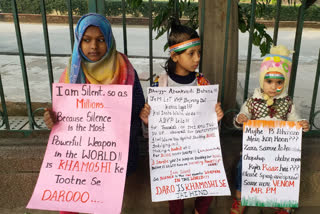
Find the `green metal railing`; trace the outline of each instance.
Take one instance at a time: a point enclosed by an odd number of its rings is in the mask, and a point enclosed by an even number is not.
[[[34,116],[36,112],[43,110],[44,109],[36,109],[33,113],[31,105],[30,92],[28,83],[27,70],[25,60],[25,56],[29,55],[36,56],[46,56],[48,68],[48,72],[50,91],[52,91],[51,84],[54,83],[51,59],[52,56],[70,56],[67,54],[51,54],[49,38],[47,26],[47,18],[45,0],[40,0],[40,4],[45,45],[45,54],[24,53],[23,45],[21,36],[18,12],[17,11],[16,0],[11,0],[12,4],[15,29],[20,59],[21,68],[23,79],[28,117],[29,130],[34,130],[35,128],[42,129],[35,121]],[[306,9],[306,0],[303,0],[299,10],[294,47],[294,51],[292,68],[289,89],[289,93],[293,98],[295,85],[302,35],[305,11]],[[251,0],[251,12],[249,36],[247,59],[244,92],[243,100],[247,99],[248,95],[252,48],[252,42],[254,31],[256,3],[256,0]],[[320,129],[315,122],[316,121],[316,117],[320,115],[320,111],[315,112],[317,100],[317,95],[320,71],[320,51],[319,53],[318,65],[314,84],[313,95],[311,105],[309,121],[312,126],[311,134],[320,134]],[[228,0],[227,4],[226,27],[224,47],[223,77],[222,84],[221,103],[225,102],[224,94],[226,79],[228,40],[229,32],[231,9],[232,0]],[[158,57],[153,57],[153,29],[153,17],[152,13],[153,1],[149,0],[149,56],[139,56],[145,58],[149,58],[149,67],[150,77],[153,77],[153,59]],[[10,130],[9,120],[1,78],[0,75],[0,94],[2,111],[0,111],[1,120],[0,121],[0,128],[5,126],[5,129]],[[123,35],[124,53],[128,55],[126,12],[127,5],[125,0],[122,0],[122,17]],[[90,12],[105,14],[105,0],[88,0],[88,7]],[[71,52],[72,52],[74,41],[73,17],[72,8],[72,0],[65,0],[68,10],[68,16],[71,46]],[[277,0],[277,10],[275,18],[273,41],[276,46],[277,42],[281,7],[281,0]],[[205,16],[204,15],[204,11],[206,1],[202,0],[200,31],[200,38],[203,42]],[[179,0],[175,0],[175,10],[178,14]],[[150,86],[152,82],[152,78],[150,78]],[[130,57],[138,57],[138,56],[129,56]],[[8,55],[13,53],[5,53]]]
[[[1,122],[0,127],[4,126],[5,124],[5,128],[8,130],[10,130],[10,127],[8,119],[8,115],[6,106],[4,93],[2,83],[1,74],[0,76],[0,96],[1,100],[2,108],[3,111],[1,112],[0,110],[0,114],[2,118],[2,124]]]
[[[51,59],[51,55],[49,39],[47,24],[46,13],[45,2],[46,1],[42,0],[40,2],[42,18],[43,29],[45,44],[46,55],[48,70],[49,81],[50,93],[51,99],[52,97],[52,83],[54,82],[52,64]]]
[[[296,79],[297,70],[299,58],[301,43],[303,27],[305,10],[306,4],[306,0],[302,0],[302,4],[299,8],[298,18],[294,46],[294,51],[292,62],[292,67],[290,76],[289,91],[289,95],[293,98]]]
[[[314,127],[319,130],[320,130],[320,127],[315,124],[315,119],[318,114],[320,114],[320,110],[316,112],[315,113],[315,108],[317,97],[318,88],[320,73],[320,49],[319,51],[319,56],[318,60],[317,71],[315,76],[315,80],[313,92],[311,108],[310,110],[309,123]]]
[[[73,31],[74,33],[73,24],[73,20],[72,5],[72,1],[70,0],[65,1],[67,2],[68,14],[69,30],[70,35],[71,47],[71,51],[73,50],[74,40],[74,35]]]
[[[12,5],[14,21],[16,34],[17,41],[18,45],[20,60],[21,67],[23,79],[25,95],[26,100],[27,110],[29,121],[29,127],[32,131],[34,128],[34,118],[32,112],[31,102],[29,86],[28,78],[27,73],[26,65],[25,60],[24,51],[21,34],[19,20],[16,2],[15,0],[12,0]]]
[[[223,74],[221,90],[221,104],[223,107],[224,103],[224,94],[226,78],[227,59],[228,53],[228,48],[229,34],[231,11],[231,0],[228,0],[227,7],[226,27],[225,37],[224,50],[224,57],[223,70]]]
[[[282,1],[280,0],[278,0],[277,3],[277,7],[275,21],[274,27],[273,42],[274,45],[277,45],[278,33],[280,19],[281,5]]]
[[[247,99],[248,95],[249,82],[250,72],[251,63],[252,45],[254,44],[252,44],[254,29],[255,20],[255,16],[256,0],[252,0],[251,14],[250,21],[250,26],[249,37],[247,57],[246,72],[245,82],[244,95],[244,101]]]

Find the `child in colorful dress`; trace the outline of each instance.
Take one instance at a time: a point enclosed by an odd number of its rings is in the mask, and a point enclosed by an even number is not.
[[[200,41],[198,33],[194,30],[186,26],[181,25],[173,21],[171,25],[171,31],[169,35],[168,42],[170,49],[170,56],[165,65],[166,73],[162,74],[156,78],[153,84],[153,87],[168,87],[191,86],[209,85],[208,81],[201,73],[195,72],[200,62]],[[194,213],[199,214],[206,214],[212,200],[211,196],[207,197],[197,197],[195,201],[195,208]],[[169,208],[170,214],[184,214],[184,200],[174,200],[169,202]],[[150,106],[146,103],[139,116],[147,127],[148,121],[148,117],[150,113]],[[217,115],[218,121],[223,117],[223,112],[219,103],[214,107]]]
[[[248,98],[241,108],[239,113],[235,118],[234,123],[237,128],[242,128],[242,124],[250,120],[265,120],[296,121],[301,125],[304,132],[309,130],[309,122],[300,118],[296,111],[292,99],[288,96],[287,92],[290,76],[292,60],[289,57],[290,51],[284,46],[280,45],[272,48],[269,54],[266,56],[261,65],[259,78],[260,88],[256,88],[252,97]],[[234,202],[232,206],[230,214],[242,214],[246,208],[241,205],[241,189],[242,159],[241,157],[237,167],[236,192]],[[287,214],[293,211],[289,208],[284,208],[276,211],[277,214]]]
[[[116,50],[116,44],[113,35],[110,23],[104,16],[94,13],[83,15],[80,19],[75,30],[75,42],[72,56],[66,69],[60,78],[60,83],[89,84],[101,84],[105,85],[114,84],[133,85],[132,107],[131,118],[130,135],[129,154],[127,170],[127,175],[135,171],[138,154],[138,145],[137,141],[138,136],[141,132],[141,121],[139,117],[139,113],[143,107],[145,102],[142,89],[136,72],[126,56]],[[54,112],[47,110],[44,115],[44,121],[48,128],[51,129],[55,122]],[[72,214],[72,212],[59,212],[62,214]]]

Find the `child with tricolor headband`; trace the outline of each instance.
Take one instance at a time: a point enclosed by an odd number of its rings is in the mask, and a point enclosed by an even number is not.
[[[305,132],[309,131],[309,125],[308,121],[300,118],[296,111],[292,99],[288,96],[287,91],[290,77],[292,61],[289,56],[290,52],[285,46],[280,45],[271,48],[270,54],[265,57],[260,68],[260,76],[259,78],[260,88],[256,88],[252,97],[248,98],[241,108],[239,113],[235,118],[234,123],[237,128],[242,128],[242,124],[250,120],[267,120],[290,121],[297,121],[302,126],[302,130]],[[236,191],[235,198],[230,214],[241,214],[245,211],[245,206],[241,206],[241,182],[242,160],[241,157],[237,167]],[[291,208],[286,208],[275,211],[279,214],[287,214],[292,212]]]
[[[157,77],[156,78],[152,86],[155,87],[172,87],[195,86],[208,85],[209,83],[201,73],[195,72],[200,62],[200,51],[201,49],[199,36],[197,32],[191,28],[181,25],[175,20],[172,21],[168,39],[168,43],[170,51],[170,57],[167,61],[164,67],[166,72]],[[198,214],[206,214],[212,201],[213,197],[197,197],[195,201],[195,208],[193,213]],[[184,200],[174,200],[169,202],[169,208],[170,214],[184,214]],[[151,109],[149,105],[146,103],[139,116],[147,127],[148,122],[148,118]],[[217,115],[218,121],[222,119],[223,113],[220,103],[215,106],[215,110]]]

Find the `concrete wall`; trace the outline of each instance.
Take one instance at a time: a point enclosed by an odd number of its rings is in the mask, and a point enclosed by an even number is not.
[[[24,209],[30,198],[37,180],[38,174],[44,154],[49,133],[48,131],[35,131],[29,136],[24,136],[23,133],[0,131],[0,190],[1,194],[0,201],[0,214],[17,214],[26,213],[37,214],[58,213],[48,211],[30,210]],[[147,143],[142,140],[141,143],[142,152],[140,156],[139,165],[137,172],[127,178],[125,192],[123,207],[123,214],[133,214],[137,213],[156,214],[168,213],[168,206],[166,202],[151,203],[148,159],[146,147]],[[320,145],[318,139],[304,137],[303,141],[301,182],[300,195],[300,208],[294,213],[315,214],[320,213]],[[234,168],[238,160],[241,147],[241,136],[222,136],[221,141],[225,167],[230,186],[234,187]],[[210,213],[217,214],[228,213],[232,203],[232,197],[215,197],[210,209]],[[248,214],[255,214],[261,211],[266,214],[275,212],[269,208],[256,208],[250,207],[247,211]],[[193,199],[188,199],[185,203],[185,213],[191,213],[193,206]]]

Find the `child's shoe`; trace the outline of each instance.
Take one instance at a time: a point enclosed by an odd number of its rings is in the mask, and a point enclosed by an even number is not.
[[[292,214],[293,212],[293,210],[292,209],[288,210],[283,209],[276,211],[275,214]]]
[[[230,214],[243,214],[246,207],[245,206],[241,206],[241,200],[233,199],[234,201],[232,205],[232,207],[230,211]]]

